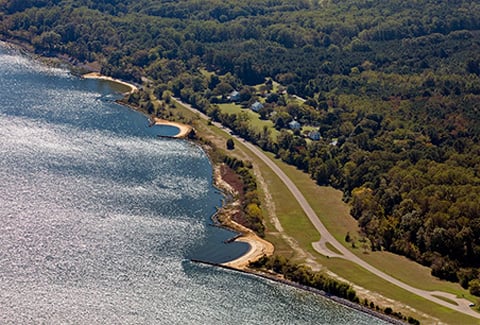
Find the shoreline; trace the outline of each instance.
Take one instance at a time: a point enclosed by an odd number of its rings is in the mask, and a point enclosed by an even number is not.
[[[103,75],[97,72],[91,72],[82,75],[82,78],[89,79],[96,79],[110,81],[130,88],[130,91],[125,93],[126,94],[131,94],[139,91],[138,87],[130,83],[117,79]]]
[[[190,261],[193,263],[201,264],[238,272],[244,274],[265,279],[288,286],[299,289],[303,291],[312,293],[331,300],[341,305],[385,321],[391,324],[400,325],[405,324],[405,322],[376,311],[357,303],[352,302],[346,299],[338,297],[321,290],[307,286],[285,279],[278,274],[270,273],[250,268],[240,269],[233,266],[225,265],[229,263],[214,263],[206,261],[191,259]]]
[[[234,269],[242,271],[249,269],[248,266],[251,262],[256,261],[263,256],[272,256],[275,249],[273,244],[261,238],[252,230],[232,220],[232,216],[239,208],[240,203],[236,199],[232,202],[224,202],[222,206],[214,216],[220,225],[238,233],[239,235],[234,238],[233,241],[247,243],[250,248],[245,254],[233,260],[227,262],[221,263],[221,265]],[[220,168],[221,164],[216,164],[213,171],[214,177],[214,185],[226,194],[230,194],[233,198],[236,193],[232,187],[222,178]]]
[[[155,117],[150,118],[150,126],[157,125],[163,125],[175,127],[179,129],[179,133],[173,136],[167,136],[173,138],[187,138],[193,130],[191,126],[177,122],[167,120]],[[87,79],[93,79],[104,80],[116,83],[130,88],[130,91],[122,94],[125,96],[138,92],[139,88],[135,85],[124,81],[107,76],[101,74],[97,72],[91,72],[82,75],[82,78]],[[122,101],[116,101],[122,105],[126,105],[137,111],[141,111],[140,110],[127,104]]]
[[[328,294],[315,289],[303,286],[270,274],[266,274],[260,271],[248,268],[248,264],[252,261],[261,257],[267,252],[273,253],[274,248],[272,244],[260,238],[251,230],[237,223],[230,219],[230,222],[220,221],[221,225],[241,234],[235,238],[235,241],[240,241],[245,242],[251,247],[245,254],[234,260],[220,264],[207,263],[203,262],[202,263],[233,270],[260,277],[272,280],[280,283],[316,293],[328,298],[336,302],[354,309],[365,312],[360,304],[352,303],[348,301],[344,301],[340,298],[332,296]],[[98,71],[81,76],[87,79],[99,79],[114,82],[129,87],[131,91],[126,93],[127,95],[139,91],[135,85],[110,77],[101,75]],[[169,125],[177,127],[182,130],[179,126],[183,124],[160,119],[155,119],[155,124],[162,125]],[[223,204],[221,210],[228,210],[228,204]],[[172,137],[181,137],[180,133]],[[3,42],[6,44],[12,44],[8,42]],[[26,48],[25,52],[30,52]],[[128,105],[135,110],[138,110]],[[379,318],[384,318],[373,315]],[[368,311],[372,312],[371,310],[367,309]],[[190,126],[188,126],[192,130]]]
[[[167,120],[155,117],[150,118],[150,126],[157,125],[163,125],[175,127],[179,129],[179,133],[170,138],[187,138],[193,130],[191,126],[177,122]],[[135,85],[124,81],[107,76],[101,74],[97,72],[91,72],[83,75],[82,74],[82,78],[87,79],[93,79],[104,80],[116,83],[130,88],[130,91],[123,94],[124,96],[129,95],[138,92],[139,88]],[[117,101],[125,106],[126,104],[121,101]],[[134,110],[139,111],[138,109],[134,108]],[[131,105],[126,105],[130,107]]]
[[[156,125],[162,125],[171,126],[175,127],[179,129],[179,133],[174,136],[171,137],[174,138],[187,138],[193,130],[193,128],[189,125],[177,122],[167,120],[155,117],[150,119],[151,125],[150,123],[151,126]]]

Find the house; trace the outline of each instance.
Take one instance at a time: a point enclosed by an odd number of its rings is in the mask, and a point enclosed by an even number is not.
[[[260,102],[257,101],[251,105],[252,112],[253,111],[257,112],[264,107]]]
[[[312,140],[317,141],[321,139],[321,135],[319,131],[315,130],[313,130],[308,133],[308,137]]]
[[[300,123],[294,120],[288,123],[288,124],[290,128],[290,129],[295,130],[299,130],[301,127]]]
[[[227,99],[233,102],[239,101],[240,99],[240,93],[237,91],[235,90],[233,91],[229,94],[227,98],[229,98]]]

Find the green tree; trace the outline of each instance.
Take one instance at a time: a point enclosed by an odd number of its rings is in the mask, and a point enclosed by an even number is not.
[[[480,279],[474,279],[469,282],[469,291],[472,295],[479,296],[480,296]]]
[[[56,50],[59,47],[61,39],[61,36],[57,33],[53,31],[46,31],[48,32],[44,32],[39,36],[34,39],[33,42],[36,47],[50,51]]]
[[[235,146],[233,139],[229,138],[228,140],[227,138],[226,145],[226,146],[228,150],[232,150],[236,147]]]

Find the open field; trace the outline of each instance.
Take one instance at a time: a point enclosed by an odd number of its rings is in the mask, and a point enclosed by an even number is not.
[[[272,138],[275,139],[279,132],[273,127],[273,122],[270,120],[261,120],[259,114],[253,111],[249,108],[242,108],[241,106],[234,103],[226,103],[224,104],[218,104],[218,106],[223,113],[234,114],[238,114],[242,113],[247,115],[252,126],[259,132],[261,132],[265,126],[269,128],[271,132]]]

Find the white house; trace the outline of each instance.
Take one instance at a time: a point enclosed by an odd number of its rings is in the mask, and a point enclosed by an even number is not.
[[[237,91],[235,90],[233,91],[229,94],[227,98],[231,101],[234,102],[240,100],[240,93]]]
[[[256,112],[257,112],[264,107],[260,102],[257,101],[251,105],[251,109]]]
[[[317,141],[321,139],[321,135],[319,131],[315,130],[313,130],[308,133],[308,137],[312,140]]]
[[[295,130],[299,130],[301,127],[300,123],[294,120],[288,123],[288,124],[290,128],[290,129]]]

